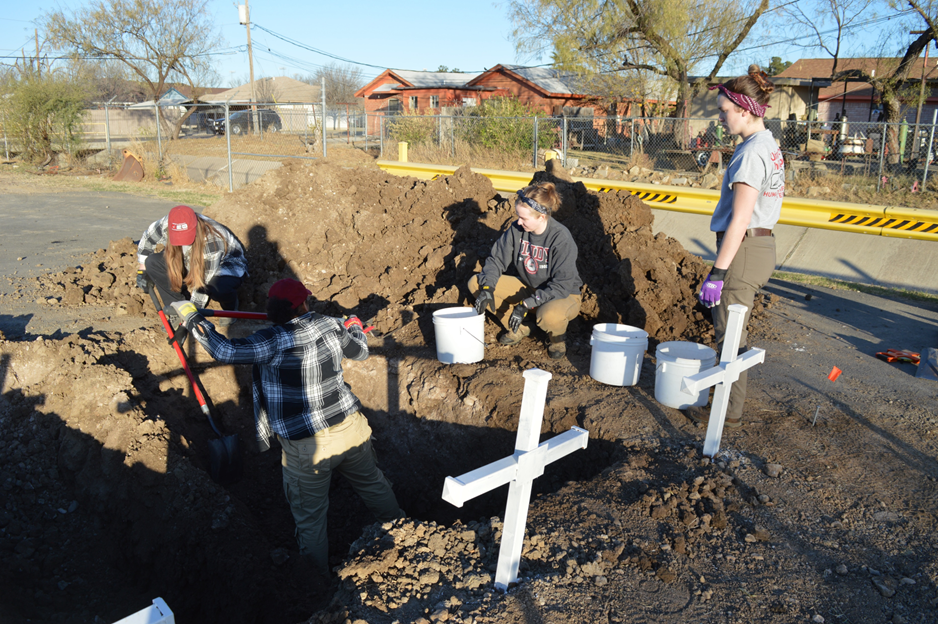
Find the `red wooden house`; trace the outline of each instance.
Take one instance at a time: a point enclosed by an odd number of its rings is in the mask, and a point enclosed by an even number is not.
[[[356,97],[364,98],[366,111],[369,115],[369,132],[376,132],[379,115],[412,112],[423,114],[444,114],[443,108],[477,105],[488,98],[511,96],[550,115],[561,115],[566,107],[592,107],[592,97],[576,91],[574,76],[551,69],[506,65],[498,65],[481,73],[423,72],[388,69],[355,93]],[[604,114],[597,105],[597,114]]]

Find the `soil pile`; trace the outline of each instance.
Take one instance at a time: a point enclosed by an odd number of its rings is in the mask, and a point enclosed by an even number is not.
[[[220,201],[204,212],[231,228],[246,246],[251,275],[240,291],[243,309],[263,309],[270,284],[286,276],[302,280],[320,302],[319,311],[330,314],[356,313],[363,318],[374,318],[379,331],[389,333],[412,321],[415,313],[446,305],[471,303],[466,286],[472,274],[479,271],[495,239],[514,217],[513,199],[506,201],[496,193],[488,179],[463,167],[451,176],[429,181],[398,177],[373,169],[347,169],[328,163],[293,160],[253,185]],[[573,184],[561,169],[538,173],[535,179],[555,181],[565,203],[556,218],[570,229],[579,247],[578,266],[585,285],[581,319],[570,329],[588,334],[594,322],[617,322],[644,328],[657,341],[677,339],[704,340],[708,327],[693,295],[706,273],[706,265],[671,238],[653,235],[651,210],[629,193],[591,193],[581,184]],[[135,250],[129,237],[97,252],[85,267],[38,279],[52,298],[66,305],[111,303],[123,313],[135,316],[149,311],[150,304],[134,286]]]

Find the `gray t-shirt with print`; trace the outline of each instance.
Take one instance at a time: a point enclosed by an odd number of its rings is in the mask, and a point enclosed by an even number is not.
[[[779,147],[770,131],[764,130],[750,135],[738,146],[731,157],[723,179],[720,197],[711,220],[710,229],[715,232],[725,232],[732,219],[734,194],[732,185],[743,183],[757,189],[759,193],[748,228],[773,228],[779,220],[785,185],[785,174],[783,157]]]

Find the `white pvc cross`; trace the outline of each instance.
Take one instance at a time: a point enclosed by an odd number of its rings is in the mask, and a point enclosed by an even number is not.
[[[747,307],[740,304],[728,305],[728,319],[726,332],[719,364],[714,368],[684,377],[682,384],[682,391],[695,395],[705,388],[715,386],[714,396],[704,445],[703,454],[712,458],[718,453],[724,425],[732,384],[738,380],[741,373],[764,361],[765,353],[764,349],[754,348],[737,357]]]
[[[575,427],[539,445],[538,443],[546,400],[547,387],[552,373],[537,369],[524,371],[525,382],[514,455],[456,477],[446,477],[441,498],[460,508],[464,502],[510,482],[495,581],[496,588],[506,590],[511,582],[516,582],[523,544],[523,540],[533,481],[544,473],[545,466],[577,450],[586,448],[588,441],[588,431]]]

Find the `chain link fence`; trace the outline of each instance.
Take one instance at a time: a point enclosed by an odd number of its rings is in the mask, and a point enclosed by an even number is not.
[[[727,135],[716,119],[693,119],[572,116],[518,117],[492,117],[473,114],[473,109],[446,109],[443,115],[415,115],[399,113],[367,113],[350,105],[329,107],[311,103],[259,103],[254,106],[212,105],[158,107],[151,104],[104,107],[87,112],[82,138],[86,153],[100,152],[118,162],[121,149],[144,153],[161,167],[168,161],[186,168],[191,178],[209,180],[230,190],[249,182],[287,158],[311,159],[328,157],[329,145],[349,145],[385,159],[398,159],[400,143],[408,143],[410,160],[435,164],[473,163],[477,166],[510,169],[522,166],[540,167],[550,149],[577,175],[590,176],[598,166],[622,179],[679,172],[692,185],[707,172],[721,172],[740,139]],[[905,186],[924,186],[934,164],[936,124],[853,122],[845,118],[833,122],[768,119],[764,121],[784,153],[789,179],[812,179],[827,176],[849,177],[852,184],[878,188],[897,179]],[[7,158],[19,148],[4,132],[3,141]]]

